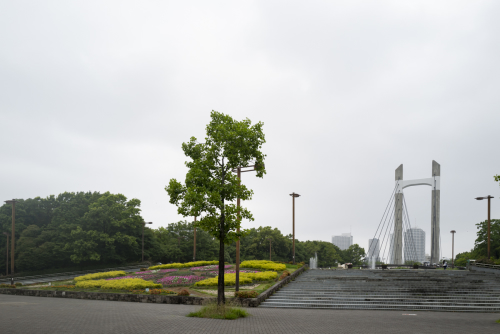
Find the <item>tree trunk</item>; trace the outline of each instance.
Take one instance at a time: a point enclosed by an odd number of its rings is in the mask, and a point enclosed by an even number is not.
[[[218,287],[218,305],[220,305],[225,304],[225,302],[224,269],[225,264],[224,261],[224,247],[223,236],[224,216],[223,214],[221,218],[220,237],[219,260],[219,264]]]

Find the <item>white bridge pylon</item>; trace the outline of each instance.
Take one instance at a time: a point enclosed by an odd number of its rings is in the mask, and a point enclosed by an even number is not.
[[[432,187],[431,210],[431,264],[439,262],[440,246],[439,239],[440,233],[440,166],[434,159],[432,162],[432,177],[424,179],[407,180],[403,180],[403,165],[401,164],[395,171],[396,192],[395,193],[394,231],[393,238],[392,259],[394,264],[403,264],[402,234],[403,230],[403,189],[412,186],[428,185]]]

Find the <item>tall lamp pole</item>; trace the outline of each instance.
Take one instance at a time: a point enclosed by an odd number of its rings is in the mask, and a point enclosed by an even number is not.
[[[14,266],[15,246],[15,205],[18,201],[14,200],[9,200],[5,201],[5,203],[10,204],[12,204],[12,221],[11,240],[11,275],[14,275]]]
[[[142,231],[142,262],[144,262],[144,228],[146,224],[154,224],[151,222],[143,222]]]
[[[289,195],[292,196],[293,200],[293,264],[295,264],[295,198],[298,197],[302,196],[293,192],[293,193]]]
[[[198,217],[194,216],[194,221],[193,225],[194,229],[194,240],[193,257],[193,261],[195,261],[196,257],[196,218]]]
[[[495,198],[494,197],[489,195],[485,197],[477,197],[476,200],[480,200],[487,199],[488,201],[488,221],[487,240],[487,258],[490,259],[490,220],[491,222],[490,215],[490,210],[491,206],[490,203],[491,198]]]
[[[9,250],[9,234],[7,232],[3,232],[4,236],[5,234],[7,239],[6,244],[6,277],[8,274],[8,266]]]
[[[239,291],[239,280],[240,252],[240,240],[239,237],[236,243],[236,264],[235,281],[235,291]],[[255,171],[257,165],[250,165],[252,166],[238,167],[236,168],[231,171],[236,173],[238,178],[238,185],[242,184],[241,183],[241,173],[244,172],[248,172]],[[240,199],[238,196],[237,201],[237,216],[239,219],[240,215]],[[241,228],[237,227],[237,233],[239,233]],[[249,168],[251,169],[246,169]]]
[[[454,268],[454,235],[456,232],[457,231],[453,230],[449,232],[452,233],[452,268]]]

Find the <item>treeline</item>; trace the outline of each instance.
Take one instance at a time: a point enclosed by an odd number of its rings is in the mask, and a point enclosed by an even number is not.
[[[99,265],[116,265],[141,261],[143,220],[140,214],[140,202],[137,198],[128,200],[124,195],[118,194],[91,192],[65,193],[55,196],[20,200],[16,203],[15,248],[15,273],[61,268],[86,268]],[[181,221],[155,230],[144,226],[144,256],[146,261],[167,263],[176,261],[185,262],[193,260],[194,252],[194,230],[192,222]],[[278,229],[269,227],[250,228],[247,235],[241,238],[241,260],[269,259],[269,239],[271,239],[271,260],[287,262],[292,260],[292,236],[282,234]],[[343,251],[329,242],[317,241],[296,241],[296,262],[306,262],[317,253],[320,267],[334,266],[338,263],[350,262],[360,264],[365,251],[356,244]],[[196,260],[212,260],[218,257],[218,242],[208,233],[197,227],[196,234]],[[6,237],[3,232],[11,233],[11,217],[12,209],[10,204],[4,204],[0,208],[0,273],[5,274],[6,248]],[[235,244],[226,246],[225,255],[226,262],[234,262],[236,253]]]
[[[471,251],[457,254],[455,260],[455,266],[465,266],[468,259],[474,259],[480,262],[500,265],[500,219],[492,219],[490,222],[490,258],[487,257],[487,230],[488,220],[476,224],[478,229],[474,247]]]

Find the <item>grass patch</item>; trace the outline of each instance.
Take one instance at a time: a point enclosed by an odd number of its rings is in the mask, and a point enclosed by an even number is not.
[[[499,319],[495,322],[498,323],[500,324],[500,319]]]
[[[216,303],[215,303],[204,306],[200,311],[190,313],[186,316],[191,317],[207,318],[218,319],[224,319],[233,320],[249,316],[248,312],[238,307],[233,307],[229,305],[222,305],[218,307]]]

